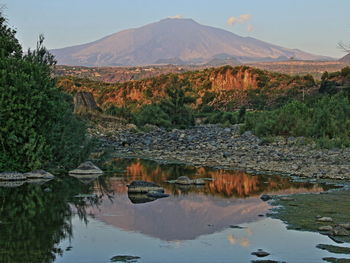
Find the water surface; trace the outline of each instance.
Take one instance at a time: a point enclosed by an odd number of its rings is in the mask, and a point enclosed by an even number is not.
[[[162,165],[149,161],[133,159],[114,159],[109,161],[108,166],[115,172],[98,178],[80,179],[68,176],[42,184],[27,184],[17,187],[0,187],[0,262],[63,262],[67,263],[84,262],[109,262],[112,257],[119,255],[139,256],[138,262],[248,262],[258,259],[250,253],[262,248],[272,254],[265,259],[292,262],[323,262],[322,257],[335,256],[330,253],[316,248],[317,244],[336,244],[327,237],[316,233],[287,230],[285,224],[276,219],[267,218],[265,215],[271,207],[268,203],[260,200],[260,194],[318,193],[324,190],[324,186],[305,182],[292,182],[289,178],[280,176],[252,175],[241,172],[209,169],[178,165]],[[127,195],[127,184],[134,180],[141,180],[154,182],[165,188],[170,197],[148,202],[138,203]],[[184,175],[194,178],[212,178],[203,187],[183,187],[165,182]]]

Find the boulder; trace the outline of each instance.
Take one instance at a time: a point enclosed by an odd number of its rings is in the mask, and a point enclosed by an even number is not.
[[[26,180],[27,178],[24,174],[16,172],[4,172],[0,173],[0,181],[17,181]]]
[[[52,174],[44,170],[36,170],[34,171],[23,174],[29,179],[52,179],[55,177]]]
[[[186,176],[181,176],[179,177],[178,177],[175,183],[178,184],[185,185],[189,185],[193,184],[193,181]]]
[[[164,193],[164,189],[158,185],[154,183],[150,182],[142,181],[133,181],[132,183],[128,185],[128,193],[142,193],[157,192]]]
[[[252,252],[251,255],[254,255],[258,257],[265,257],[271,254],[269,254],[269,253],[262,250],[263,249],[259,249],[255,252]]]
[[[350,230],[350,223],[343,223],[338,225],[348,230]]]
[[[134,204],[139,204],[151,202],[156,200],[157,198],[147,196],[147,194],[141,193],[132,193],[128,192],[128,197],[130,201]]]
[[[349,236],[349,232],[343,227],[339,226],[337,226],[333,229],[332,234],[335,236]]]
[[[192,180],[192,184],[197,185],[205,185],[205,181],[203,179],[199,178],[200,179],[196,179]]]
[[[92,93],[88,92],[77,92],[74,97],[74,113],[77,114],[82,114],[86,113],[97,112],[101,111],[101,110],[97,105],[94,98]]]
[[[320,231],[332,231],[333,229],[333,227],[329,225],[325,226],[322,226],[317,229]]]
[[[92,163],[93,162],[88,161],[81,164],[75,169],[69,172],[70,175],[99,175],[103,174],[103,171]]]
[[[260,199],[263,201],[267,201],[273,198],[269,195],[265,194],[264,194],[260,196]]]
[[[169,194],[162,193],[162,192],[155,191],[151,191],[146,194],[148,196],[146,197],[154,198],[158,198],[156,199],[162,198],[169,197]]]
[[[39,179],[27,179],[25,182],[29,184],[33,184],[42,185],[50,181],[51,180],[53,179],[43,179],[37,178]]]
[[[318,218],[317,221],[320,222],[333,222],[333,219],[330,217],[320,217],[322,218]]]

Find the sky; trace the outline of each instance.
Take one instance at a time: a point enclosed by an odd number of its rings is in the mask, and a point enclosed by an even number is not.
[[[97,40],[105,36],[126,29],[138,27],[169,17],[178,17],[191,18],[202,24],[224,29],[242,36],[248,36],[288,48],[297,48],[307,52],[339,58],[346,54],[337,46],[340,41],[350,44],[350,0],[21,0],[0,0],[0,6],[4,6],[3,11],[8,20],[9,25],[16,29],[18,38],[25,49],[35,47],[39,35],[44,34],[46,47],[52,49],[81,44]]]

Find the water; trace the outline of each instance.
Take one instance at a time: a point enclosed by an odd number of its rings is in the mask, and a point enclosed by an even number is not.
[[[272,254],[264,259],[289,262],[323,262],[321,258],[335,255],[315,247],[318,243],[337,245],[326,236],[316,233],[288,230],[281,221],[264,216],[271,208],[269,204],[260,200],[260,194],[282,194],[320,192],[324,190],[324,186],[309,183],[291,182],[287,177],[259,175],[255,176],[240,172],[190,167],[178,165],[160,165],[149,161],[125,159],[114,159],[109,162],[109,166],[116,171],[111,175],[107,175],[96,179],[82,180],[68,176],[63,179],[58,179],[42,184],[27,184],[14,188],[0,187],[0,262],[26,262],[95,263],[109,262],[112,257],[120,255],[128,255],[141,257],[136,262],[250,262],[258,259],[250,253],[260,248]],[[170,197],[142,203],[135,203],[141,199],[129,198],[126,185],[134,180],[142,180],[155,182],[163,186]],[[186,175],[192,178],[213,178],[204,187],[181,187],[164,182],[182,175]]]

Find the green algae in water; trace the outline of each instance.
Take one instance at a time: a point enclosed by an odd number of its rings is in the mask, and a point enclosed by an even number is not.
[[[110,259],[111,262],[120,262],[129,263],[133,263],[137,262],[138,258],[139,259],[141,258],[137,256],[121,255],[117,255],[119,256],[115,256]]]
[[[350,263],[350,259],[340,258],[327,257],[322,259],[324,260],[324,261],[332,263]]]
[[[279,207],[274,209],[277,213],[268,214],[270,216],[282,220],[287,224],[289,229],[302,230],[317,232],[321,232],[317,229],[321,226],[328,225],[336,226],[338,224],[349,223],[350,219],[350,211],[349,207],[350,197],[350,190],[338,190],[317,194],[299,194],[293,196],[294,201],[285,201],[277,199],[271,203]],[[333,223],[325,222],[318,222],[317,217],[330,217],[333,219]],[[342,237],[336,237],[336,240],[344,242],[350,242],[350,236],[346,236]]]
[[[350,254],[350,248],[346,247],[341,247],[332,245],[320,244],[316,246],[318,247],[317,248],[324,250],[326,250],[331,253],[340,254]]]

